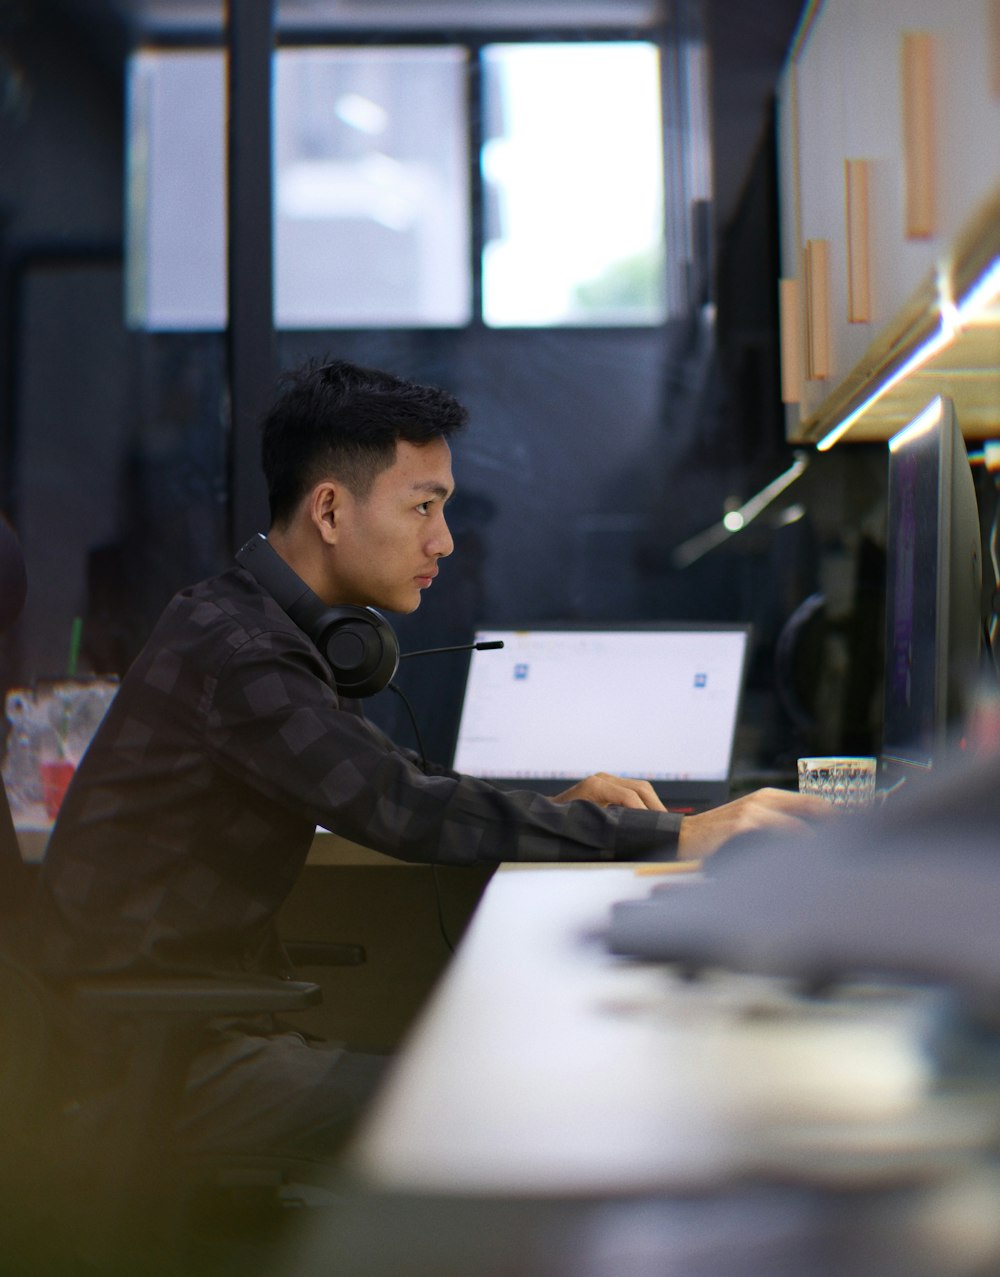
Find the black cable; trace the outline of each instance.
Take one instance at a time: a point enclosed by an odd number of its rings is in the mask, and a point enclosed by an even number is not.
[[[984,636],[986,651],[995,675],[1000,669],[1000,643],[997,638],[1000,627],[1000,475],[994,474],[994,487],[993,516],[990,528],[988,549],[993,575],[994,586],[989,605],[990,610],[984,619]]]
[[[437,863],[430,862],[437,918],[439,930],[444,943],[451,954],[455,952],[454,944],[448,934],[444,916],[443,904]],[[427,773],[427,758],[417,720],[409,699],[395,683],[390,682],[388,686],[401,700],[408,714],[416,742],[422,770]]]

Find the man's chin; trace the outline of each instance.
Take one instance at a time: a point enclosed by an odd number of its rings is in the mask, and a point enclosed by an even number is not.
[[[397,615],[409,615],[416,611],[419,607],[422,600],[419,594],[416,598],[408,601],[396,600],[390,603],[379,603],[373,605],[380,611],[393,613]]]

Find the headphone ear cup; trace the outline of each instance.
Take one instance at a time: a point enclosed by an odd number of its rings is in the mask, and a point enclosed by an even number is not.
[[[396,636],[387,620],[375,608],[352,605],[329,608],[289,566],[259,532],[251,537],[236,555],[237,562],[252,575],[288,615],[310,638],[329,664],[338,691],[347,696],[361,698],[375,694],[387,687],[398,667],[400,653]]]
[[[383,690],[390,682],[398,668],[400,653],[396,635],[389,623],[373,608],[344,606],[327,610],[317,621],[311,631],[311,636],[330,666],[338,692],[353,698],[364,698]]]

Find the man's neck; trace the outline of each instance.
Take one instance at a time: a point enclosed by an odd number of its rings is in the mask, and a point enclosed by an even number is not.
[[[322,561],[314,546],[301,531],[292,525],[281,529],[272,527],[267,534],[267,539],[271,546],[310,589],[326,602],[331,602],[326,596],[327,588],[322,567]]]

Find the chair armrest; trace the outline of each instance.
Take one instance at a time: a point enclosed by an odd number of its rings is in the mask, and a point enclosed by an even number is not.
[[[355,966],[365,964],[367,955],[365,949],[361,944],[344,942],[306,941],[285,941],[283,946],[291,961],[296,967],[307,966]]]
[[[290,1011],[317,1005],[322,999],[322,990],[316,983],[261,977],[228,979],[213,977],[166,977],[144,978],[99,977],[78,981],[71,988],[73,1000],[80,1009],[96,1014],[146,1014],[202,1017]]]

